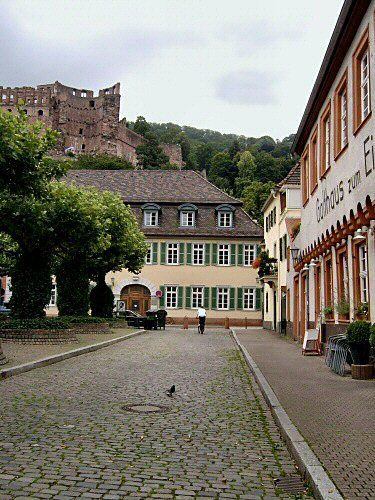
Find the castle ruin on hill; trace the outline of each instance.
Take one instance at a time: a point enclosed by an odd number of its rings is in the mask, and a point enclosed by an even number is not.
[[[22,100],[26,112],[30,117],[31,121],[40,120],[44,125],[60,132],[59,141],[56,153],[65,154],[70,151],[75,154],[84,153],[89,154],[102,153],[124,157],[134,165],[137,164],[136,148],[145,141],[144,137],[127,128],[125,122],[119,120],[120,108],[120,83],[98,91],[99,95],[95,97],[93,90],[79,89],[66,86],[56,81],[56,83],[39,85],[35,88],[31,87],[4,88],[0,86],[0,100],[1,106],[9,111],[14,112]],[[177,144],[161,144],[162,148],[172,163],[182,166],[181,147]]]

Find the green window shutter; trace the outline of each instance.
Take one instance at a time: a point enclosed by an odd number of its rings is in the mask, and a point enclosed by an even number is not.
[[[209,309],[209,287],[205,287],[204,290],[204,305],[205,309]]]
[[[237,263],[238,266],[242,266],[243,264],[243,244],[239,244],[238,246]]]
[[[211,309],[216,309],[217,307],[217,289],[216,287],[212,287],[211,290]]]
[[[161,251],[160,260],[160,264],[165,264],[166,262],[166,244],[167,243],[163,242],[161,244]]]
[[[260,288],[256,288],[256,298],[255,309],[259,311],[261,308],[261,290]]]
[[[215,242],[213,245],[212,243],[212,265],[217,265],[217,260],[218,256],[217,254],[218,246]]]
[[[230,288],[230,305],[229,309],[231,310],[235,309],[235,288]]]
[[[186,248],[186,263],[187,265],[191,265],[192,261],[192,245],[191,243],[187,243]]]
[[[184,249],[185,245],[184,243],[180,243],[179,246],[179,264],[182,265],[184,264]]]
[[[210,246],[212,246],[208,243],[206,244],[205,245],[205,265],[210,266]]]
[[[160,290],[162,293],[162,295],[159,300],[159,306],[161,307],[165,307],[165,286],[160,286]]]
[[[236,244],[231,244],[231,253],[230,262],[232,266],[235,266],[236,264]]]
[[[256,247],[256,254],[257,258],[259,256],[261,252],[261,248],[260,245],[257,244]]]
[[[152,262],[153,264],[157,264],[158,262],[158,244],[157,242],[153,242],[152,245]]]
[[[191,287],[186,287],[185,290],[185,308],[189,309],[190,307],[191,309]]]
[[[184,287],[180,286],[178,288],[178,308],[182,308],[183,306],[183,288]]]
[[[238,310],[242,310],[243,308],[243,289],[241,288],[237,288],[237,308]]]

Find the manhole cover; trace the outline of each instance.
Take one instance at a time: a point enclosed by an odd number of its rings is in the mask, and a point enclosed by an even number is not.
[[[126,405],[122,407],[122,409],[129,412],[140,413],[156,413],[165,412],[169,411],[170,408],[166,406],[153,404],[149,404],[145,403],[147,404],[140,404]]]
[[[283,476],[274,480],[276,487],[286,492],[291,493],[302,493],[307,489],[300,477],[293,476]]]

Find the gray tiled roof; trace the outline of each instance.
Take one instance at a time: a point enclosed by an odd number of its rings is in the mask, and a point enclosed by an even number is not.
[[[263,229],[251,219],[249,215],[241,208],[242,202],[226,194],[194,171],[155,171],[137,170],[133,171],[83,170],[70,170],[67,175],[68,181],[73,181],[82,186],[93,186],[102,191],[106,190],[119,193],[125,203],[131,206],[138,220],[141,229],[147,236],[160,237],[169,237],[180,236],[207,238],[226,238],[231,237],[250,238],[255,237],[260,239],[263,235]],[[160,222],[158,227],[144,227],[141,205],[148,202],[155,202],[161,206]],[[234,228],[217,228],[215,207],[224,203],[231,204],[234,208]],[[178,206],[183,203],[193,203],[197,205],[198,209],[195,227],[179,227],[179,219]]]
[[[284,185],[293,185],[300,186],[301,182],[301,172],[300,163],[297,163],[289,172],[285,178],[276,185],[276,187],[280,188]]]

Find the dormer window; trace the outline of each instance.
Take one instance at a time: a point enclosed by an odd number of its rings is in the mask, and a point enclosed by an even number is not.
[[[179,212],[180,216],[180,226],[183,227],[193,227],[195,226],[196,218],[197,207],[195,205],[191,204],[183,204],[178,207]]]
[[[229,228],[229,227],[233,227],[233,218],[234,208],[230,205],[222,204],[224,205],[221,205],[216,208],[217,214],[217,223],[218,227]]]
[[[143,220],[144,226],[150,227],[154,227],[159,225],[159,216],[160,206],[156,204],[150,203],[149,203],[142,206],[143,214]]]

